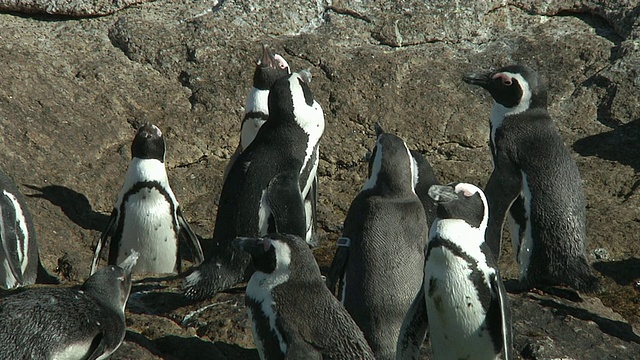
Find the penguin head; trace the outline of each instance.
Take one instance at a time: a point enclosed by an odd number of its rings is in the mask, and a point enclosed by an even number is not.
[[[81,287],[82,291],[96,299],[107,306],[119,312],[123,312],[130,293],[131,285],[131,273],[137,261],[139,255],[136,251],[132,251],[132,253],[118,266],[111,265],[101,268],[88,278]]]
[[[537,72],[528,67],[520,65],[511,65],[492,72],[475,74],[468,74],[463,77],[463,81],[473,85],[478,85],[489,91],[496,103],[501,105],[510,110],[509,113],[518,113],[533,108],[547,108],[547,93],[546,86]]]
[[[277,80],[270,89],[268,100],[269,116],[268,122],[275,123],[295,123],[305,131],[308,135],[313,136],[319,139],[324,130],[324,117],[322,109],[319,104],[315,101],[312,93],[308,85],[308,72],[302,72],[300,73],[293,73]]]
[[[256,68],[254,72],[253,83],[254,87],[261,90],[268,90],[278,78],[285,76],[291,73],[289,66],[285,59],[281,56],[277,54],[273,54],[265,43],[263,46],[263,52],[262,57],[257,59],[256,64]]]
[[[146,123],[140,127],[139,127],[133,140],[131,147],[132,158],[147,159],[155,159],[164,162],[165,150],[165,144],[162,133],[158,127],[148,123]]]
[[[257,238],[245,237],[239,237],[233,240],[232,245],[237,249],[245,252],[251,255],[256,271],[271,275],[288,275],[293,272],[298,277],[302,276],[315,275],[320,280],[320,271],[308,245],[303,239],[298,236],[289,234],[270,234],[266,236]]]
[[[436,211],[436,215],[438,219],[458,219],[463,220],[471,226],[475,228],[486,229],[488,218],[488,204],[483,191],[474,185],[466,183],[451,183],[446,185],[432,185],[429,189],[428,195],[435,201],[437,206]]]
[[[369,159],[368,175],[368,179],[363,186],[363,190],[371,189],[375,189],[382,193],[415,192],[415,186],[418,181],[418,172],[417,163],[403,140],[394,134],[387,133],[377,124],[376,128],[377,138],[375,146]]]

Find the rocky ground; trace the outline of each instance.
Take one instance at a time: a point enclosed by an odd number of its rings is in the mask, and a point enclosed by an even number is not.
[[[537,68],[549,81],[550,112],[580,168],[588,201],[589,255],[607,290],[595,297],[536,293],[512,294],[516,353],[527,359],[634,359],[640,357],[640,314],[636,281],[640,276],[640,141],[640,7],[632,1],[614,0],[541,1],[537,0],[455,2],[445,1],[324,1],[166,1],[0,0],[0,148],[2,167],[29,197],[28,202],[36,223],[43,262],[51,271],[60,265],[64,284],[74,284],[87,278],[93,245],[105,226],[129,163],[133,124],[147,121],[158,125],[166,135],[169,179],[187,218],[204,241],[211,236],[224,168],[237,144],[242,109],[261,44],[268,43],[287,59],[294,70],[309,68],[314,76],[311,88],[325,112],[326,128],[321,144],[319,215],[321,246],[313,251],[324,272],[329,265],[347,208],[366,178],[365,156],[374,143],[374,122],[399,135],[428,158],[442,182],[465,180],[483,186],[492,171],[488,143],[489,95],[460,81],[463,73],[520,62]],[[257,359],[243,305],[243,288],[220,294],[208,301],[191,304],[179,294],[179,279],[146,277],[136,282],[127,310],[128,337],[113,359]],[[501,263],[504,278],[512,280],[518,276],[507,245]]]

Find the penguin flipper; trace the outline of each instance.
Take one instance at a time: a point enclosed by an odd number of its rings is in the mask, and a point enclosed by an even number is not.
[[[177,209],[177,215],[178,223],[180,230],[178,235],[179,239],[179,254],[183,256],[184,252],[181,248],[185,246],[188,250],[191,255],[196,266],[204,261],[204,256],[199,239],[186,220],[179,206]]]
[[[295,171],[286,171],[278,174],[271,179],[267,188],[267,199],[274,223],[275,228],[272,232],[297,235],[305,239],[306,231],[306,223],[305,208],[299,184],[299,174]]]
[[[305,210],[307,222],[306,227],[307,235],[306,239],[309,245],[314,247],[318,245],[318,241],[316,233],[317,231],[317,209],[318,187],[318,179],[317,174],[313,180],[311,187],[304,200]]]
[[[487,314],[487,321],[491,330],[491,336],[496,353],[501,352],[504,360],[509,360],[513,359],[512,351],[513,347],[512,341],[511,318],[509,303],[503,283],[498,273],[494,273],[489,277],[491,293],[491,298]]]
[[[109,222],[95,246],[94,253],[90,270],[90,275],[94,274],[99,264],[101,256],[103,252],[107,247],[108,238],[111,237],[115,229],[116,220],[118,216],[117,208],[113,208],[109,221]]]
[[[89,355],[86,360],[95,360],[100,358],[105,353],[106,349],[106,343],[103,331],[95,335],[91,343],[91,345],[87,353]]]
[[[405,316],[403,323],[401,327],[397,345],[397,354],[396,359],[400,360],[409,359],[417,359],[419,355],[421,346],[428,334],[429,327],[424,289],[424,287],[421,287]]]
[[[337,284],[344,276],[349,255],[350,238],[342,237],[338,239],[337,248],[328,272],[326,280],[326,284],[330,291],[340,300],[341,295],[340,293],[341,289],[336,289]]]
[[[484,190],[485,195],[487,199],[490,215],[489,214],[488,224],[485,236],[486,242],[496,259],[498,260],[501,252],[502,228],[507,214],[512,204],[516,199],[521,190],[521,173],[504,152],[499,152],[495,159],[495,167]]]
[[[0,214],[1,218],[0,227],[0,236],[2,243],[2,249],[4,252],[12,274],[18,284],[23,284],[24,280],[24,275],[21,269],[21,264],[19,255],[18,244],[19,240],[18,236],[17,221],[17,217],[14,205],[10,198],[3,192],[0,196]]]

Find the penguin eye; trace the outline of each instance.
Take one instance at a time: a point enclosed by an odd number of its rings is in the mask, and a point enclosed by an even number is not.
[[[506,86],[511,86],[512,84],[512,83],[511,79],[505,77],[503,78],[502,79],[502,84]]]
[[[492,79],[500,79],[501,83],[505,86],[511,86],[513,83],[512,78],[507,75],[503,73],[498,73],[494,75],[493,74]]]

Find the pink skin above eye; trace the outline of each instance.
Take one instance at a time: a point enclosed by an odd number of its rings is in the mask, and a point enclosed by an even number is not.
[[[496,79],[500,78],[502,82],[503,85],[508,86],[512,85],[512,79],[507,75],[503,73],[498,73],[494,75],[493,74],[492,79]]]

